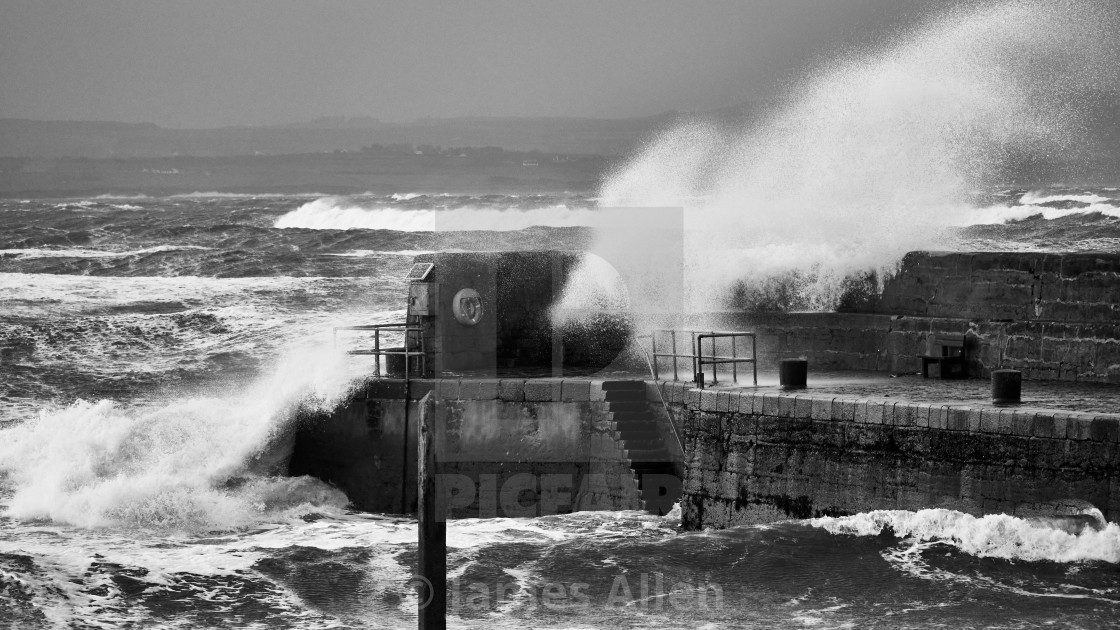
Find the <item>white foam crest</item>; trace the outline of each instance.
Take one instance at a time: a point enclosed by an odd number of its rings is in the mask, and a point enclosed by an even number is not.
[[[1092,204],[1109,201],[1110,197],[1105,197],[1089,192],[1082,194],[1048,194],[1044,191],[1029,191],[1020,198],[1018,203],[1023,205],[1042,204],[1052,202],[1071,201]]]
[[[325,343],[292,350],[268,376],[245,388],[240,395],[224,398],[196,398],[174,401],[152,408],[123,408],[110,401],[77,402],[67,408],[42,410],[38,418],[4,430],[0,446],[0,471],[6,472],[15,491],[4,513],[23,520],[44,518],[85,527],[115,526],[192,531],[239,528],[285,514],[344,507],[347,499],[338,491],[315,480],[265,476],[283,462],[291,446],[293,420],[300,405],[329,409],[339,402],[352,384],[346,355]]]
[[[195,192],[171,195],[166,198],[171,199],[207,199],[211,198],[220,199],[243,199],[266,198],[290,198],[323,197],[322,193],[311,192],[305,193],[237,193],[214,191],[195,191]]]
[[[962,226],[1000,224],[1024,220],[1033,217],[1040,217],[1045,220],[1054,220],[1074,216],[1081,216],[1095,214],[1116,218],[1120,218],[1120,206],[1095,203],[1083,208],[1075,208],[1063,209],[1029,205],[1003,206],[991,206],[973,211],[958,224]]]
[[[367,257],[387,255],[412,256],[435,253],[435,250],[404,250],[386,251],[359,249],[336,253],[325,253],[324,256],[365,258]],[[464,250],[445,249],[440,251],[446,252],[451,251],[466,251]]]
[[[338,230],[361,229],[376,229],[412,232],[485,230],[490,231],[514,231],[536,226],[563,227],[586,225],[590,222],[593,210],[558,206],[525,210],[466,207],[442,210],[422,209],[406,209],[363,205],[353,199],[338,197],[324,197],[304,204],[298,208],[279,217],[273,226],[277,228],[329,229]]]
[[[1120,564],[1120,526],[1110,522],[1101,529],[1085,526],[1071,532],[1044,519],[1026,519],[1000,514],[977,517],[948,509],[926,509],[917,511],[888,510],[868,512],[846,517],[824,517],[810,520],[811,524],[832,533],[862,536],[876,536],[888,528],[901,537],[924,541],[939,541],[950,544],[971,555],[1013,560],[1067,562],[1100,561]]]
[[[1081,99],[1085,87],[1116,84],[1116,51],[1109,32],[1116,20],[1108,3],[1002,2],[970,8],[955,8],[873,52],[852,54],[808,76],[781,109],[751,127],[728,133],[704,122],[686,122],[659,136],[623,169],[611,175],[599,193],[601,206],[685,206],[685,229],[695,234],[686,240],[689,303],[709,308],[726,300],[730,278],[756,284],[775,272],[807,272],[828,280],[802,287],[807,302],[828,306],[841,293],[838,283],[850,273],[892,267],[906,250],[953,247],[950,227],[968,220],[971,191],[989,189],[1015,167],[1015,156],[1048,157],[1077,147]]]
[[[100,194],[92,198],[96,200],[143,200],[150,199],[150,197],[144,194],[114,194],[110,193],[108,194]]]
[[[0,256],[8,255],[17,256],[21,258],[112,258],[138,256],[164,252],[199,250],[213,250],[211,247],[188,245],[162,245],[130,251],[112,251],[88,249],[50,249],[34,248],[12,249],[0,249]]]

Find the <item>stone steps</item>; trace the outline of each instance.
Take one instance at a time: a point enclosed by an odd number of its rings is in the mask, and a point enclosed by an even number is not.
[[[612,435],[619,441],[634,476],[634,482],[640,493],[644,510],[651,514],[664,515],[671,510],[681,495],[682,484],[671,456],[664,442],[656,420],[649,410],[643,381],[605,381],[602,386],[611,418]]]

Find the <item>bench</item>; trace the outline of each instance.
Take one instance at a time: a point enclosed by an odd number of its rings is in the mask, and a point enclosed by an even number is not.
[[[936,363],[939,367],[940,379],[947,379],[967,378],[967,367],[965,355],[965,334],[958,334],[933,333],[929,340],[927,354],[921,355],[922,367],[922,377],[929,378],[929,366]]]

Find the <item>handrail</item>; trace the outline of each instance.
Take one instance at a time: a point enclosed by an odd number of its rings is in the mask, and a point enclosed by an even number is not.
[[[337,347],[337,333],[341,330],[369,330],[374,331],[374,349],[347,350],[347,354],[354,355],[369,355],[377,357],[374,363],[374,377],[381,377],[381,356],[403,356],[405,364],[404,368],[406,381],[410,377],[411,373],[409,362],[410,357],[419,357],[421,375],[426,374],[426,354],[421,327],[405,323],[388,323],[382,324],[339,326],[333,327],[333,343]],[[380,334],[382,330],[396,330],[403,331],[405,335],[405,350],[389,349],[385,350],[381,349]],[[408,337],[410,333],[418,333],[420,350],[408,350]]]
[[[662,393],[660,386],[657,386],[657,392],[670,427],[670,431],[679,448],[682,455],[686,452],[684,446],[683,442],[678,433],[669,406]],[[637,344],[646,359],[647,363],[654,375],[655,384],[658,380],[655,364],[657,360],[651,362],[649,355],[646,354],[644,348],[641,344]]]
[[[757,387],[757,342],[755,333],[745,332],[715,332],[711,333],[702,333],[696,336],[698,375],[697,384],[700,389],[704,389],[704,380],[702,376],[703,365],[712,364],[712,383],[717,383],[717,365],[728,363],[732,364],[733,381],[737,383],[737,363],[751,363],[753,368],[753,382]],[[748,336],[751,340],[751,359],[737,357],[735,339]],[[716,338],[731,338],[731,357],[716,355]],[[705,360],[703,354],[703,341],[706,337],[711,339],[712,358]]]
[[[732,380],[737,383],[737,369],[739,363],[750,363],[754,364],[753,381],[757,386],[757,345],[755,333],[739,331],[713,331],[680,330],[663,328],[652,330],[649,336],[651,341],[652,368],[655,380],[659,380],[658,358],[671,358],[673,365],[673,381],[679,381],[678,359],[687,358],[691,361],[694,380],[703,388],[703,383],[694,378],[703,370],[703,365],[713,365],[712,383],[717,382],[717,365],[730,363],[732,367]],[[731,338],[731,356],[716,356],[715,338]],[[738,356],[736,340],[741,337],[751,337],[751,354],[750,358]],[[690,337],[692,351],[688,354],[678,353],[677,333],[687,333]],[[658,333],[669,333],[672,352],[657,352],[657,339]],[[704,359],[700,341],[704,338],[711,338],[712,358]]]

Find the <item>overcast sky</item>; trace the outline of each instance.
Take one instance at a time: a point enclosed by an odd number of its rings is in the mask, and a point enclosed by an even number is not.
[[[598,1],[335,1],[141,0],[113,1],[2,0],[0,7],[0,117],[151,122],[176,128],[296,122],[324,116],[370,116],[396,122],[426,116],[561,116],[624,117],[724,107],[766,97],[808,65],[840,49],[876,42],[939,3],[919,0],[743,0],[728,2]]]

